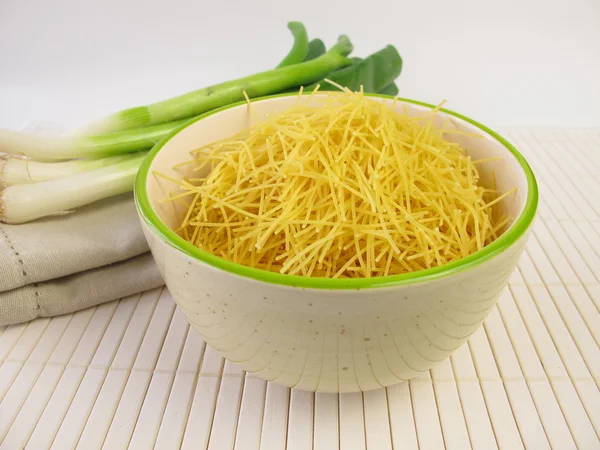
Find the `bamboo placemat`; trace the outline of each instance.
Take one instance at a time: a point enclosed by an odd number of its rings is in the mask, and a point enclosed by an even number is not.
[[[25,448],[34,450],[55,449],[231,449],[446,449],[600,449],[600,130],[509,129],[500,131],[528,158],[538,177],[541,195],[540,210],[528,248],[503,295],[479,331],[448,360],[420,378],[382,390],[347,395],[315,394],[292,390],[246,375],[235,366],[223,360],[192,331],[164,288],[68,315],[0,329],[0,448],[10,450]]]

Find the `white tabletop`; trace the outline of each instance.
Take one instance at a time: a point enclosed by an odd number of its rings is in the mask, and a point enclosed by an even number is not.
[[[450,358],[420,378],[385,389],[349,395],[315,394],[289,389],[251,377],[224,360],[193,331],[164,288],[68,315],[0,329],[0,449],[83,449],[267,449],[462,449],[600,449],[600,130],[577,131],[512,129],[503,132],[527,156],[538,176],[541,195],[540,211],[527,250],[497,305],[474,336]]]

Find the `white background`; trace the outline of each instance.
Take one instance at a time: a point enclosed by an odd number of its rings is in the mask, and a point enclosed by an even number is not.
[[[311,37],[321,37],[330,46],[341,32],[349,35],[355,44],[355,55],[366,55],[390,43],[396,46],[404,59],[404,69],[399,81],[402,96],[435,103],[447,98],[447,106],[490,125],[600,126],[600,0],[509,0],[490,2],[479,0],[432,1],[380,0],[228,1],[104,0],[100,2],[80,0],[0,0],[0,127],[14,128],[31,119],[72,126],[121,108],[148,103],[210,84],[264,70],[276,65],[292,45],[286,26],[287,20],[303,20]]]

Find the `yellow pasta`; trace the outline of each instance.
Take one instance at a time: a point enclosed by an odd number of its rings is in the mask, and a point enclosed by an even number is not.
[[[473,161],[460,146],[444,139],[442,130],[434,128],[433,119],[438,109],[421,117],[395,112],[395,106],[370,99],[362,94],[345,90],[312,98],[299,96],[295,106],[281,113],[273,115],[230,138],[192,151],[192,160],[177,166],[211,169],[206,175],[181,181],[173,198],[180,200],[188,195],[191,202],[177,232],[185,239],[203,250],[240,264],[275,272],[315,277],[369,277],[405,273],[442,265],[473,253],[496,239],[511,220],[494,210],[505,195],[479,185],[478,161]]]

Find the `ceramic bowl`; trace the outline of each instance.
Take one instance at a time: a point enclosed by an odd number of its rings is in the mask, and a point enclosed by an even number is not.
[[[168,289],[194,329],[224,357],[259,377],[302,390],[326,392],[346,392],[365,391],[388,386],[419,375],[447,358],[479,328],[507,283],[526,244],[528,233],[536,212],[538,196],[535,178],[525,159],[510,143],[488,128],[459,114],[445,110],[438,114],[438,121],[449,120],[445,126],[477,133],[480,138],[452,135],[447,138],[459,142],[475,160],[499,156],[501,160],[479,165],[484,184],[495,173],[497,188],[504,192],[516,186],[518,191],[501,202],[501,207],[516,220],[494,243],[465,258],[439,267],[402,275],[357,279],[327,279],[285,275],[242,266],[207,253],[189,244],[172,231],[183,213],[176,202],[160,202],[175,188],[170,182],[153,175],[154,171],[177,178],[182,176],[171,168],[176,164],[189,159],[189,150],[229,136],[249,126],[251,119],[248,106],[242,103],[211,112],[189,122],[168,136],[151,151],[141,167],[135,186],[136,202],[144,233]],[[253,120],[291,106],[296,102],[296,96],[283,95],[253,101]],[[421,115],[433,106],[410,100],[399,100],[396,106]],[[390,97],[372,96],[376,101],[391,101]]]

